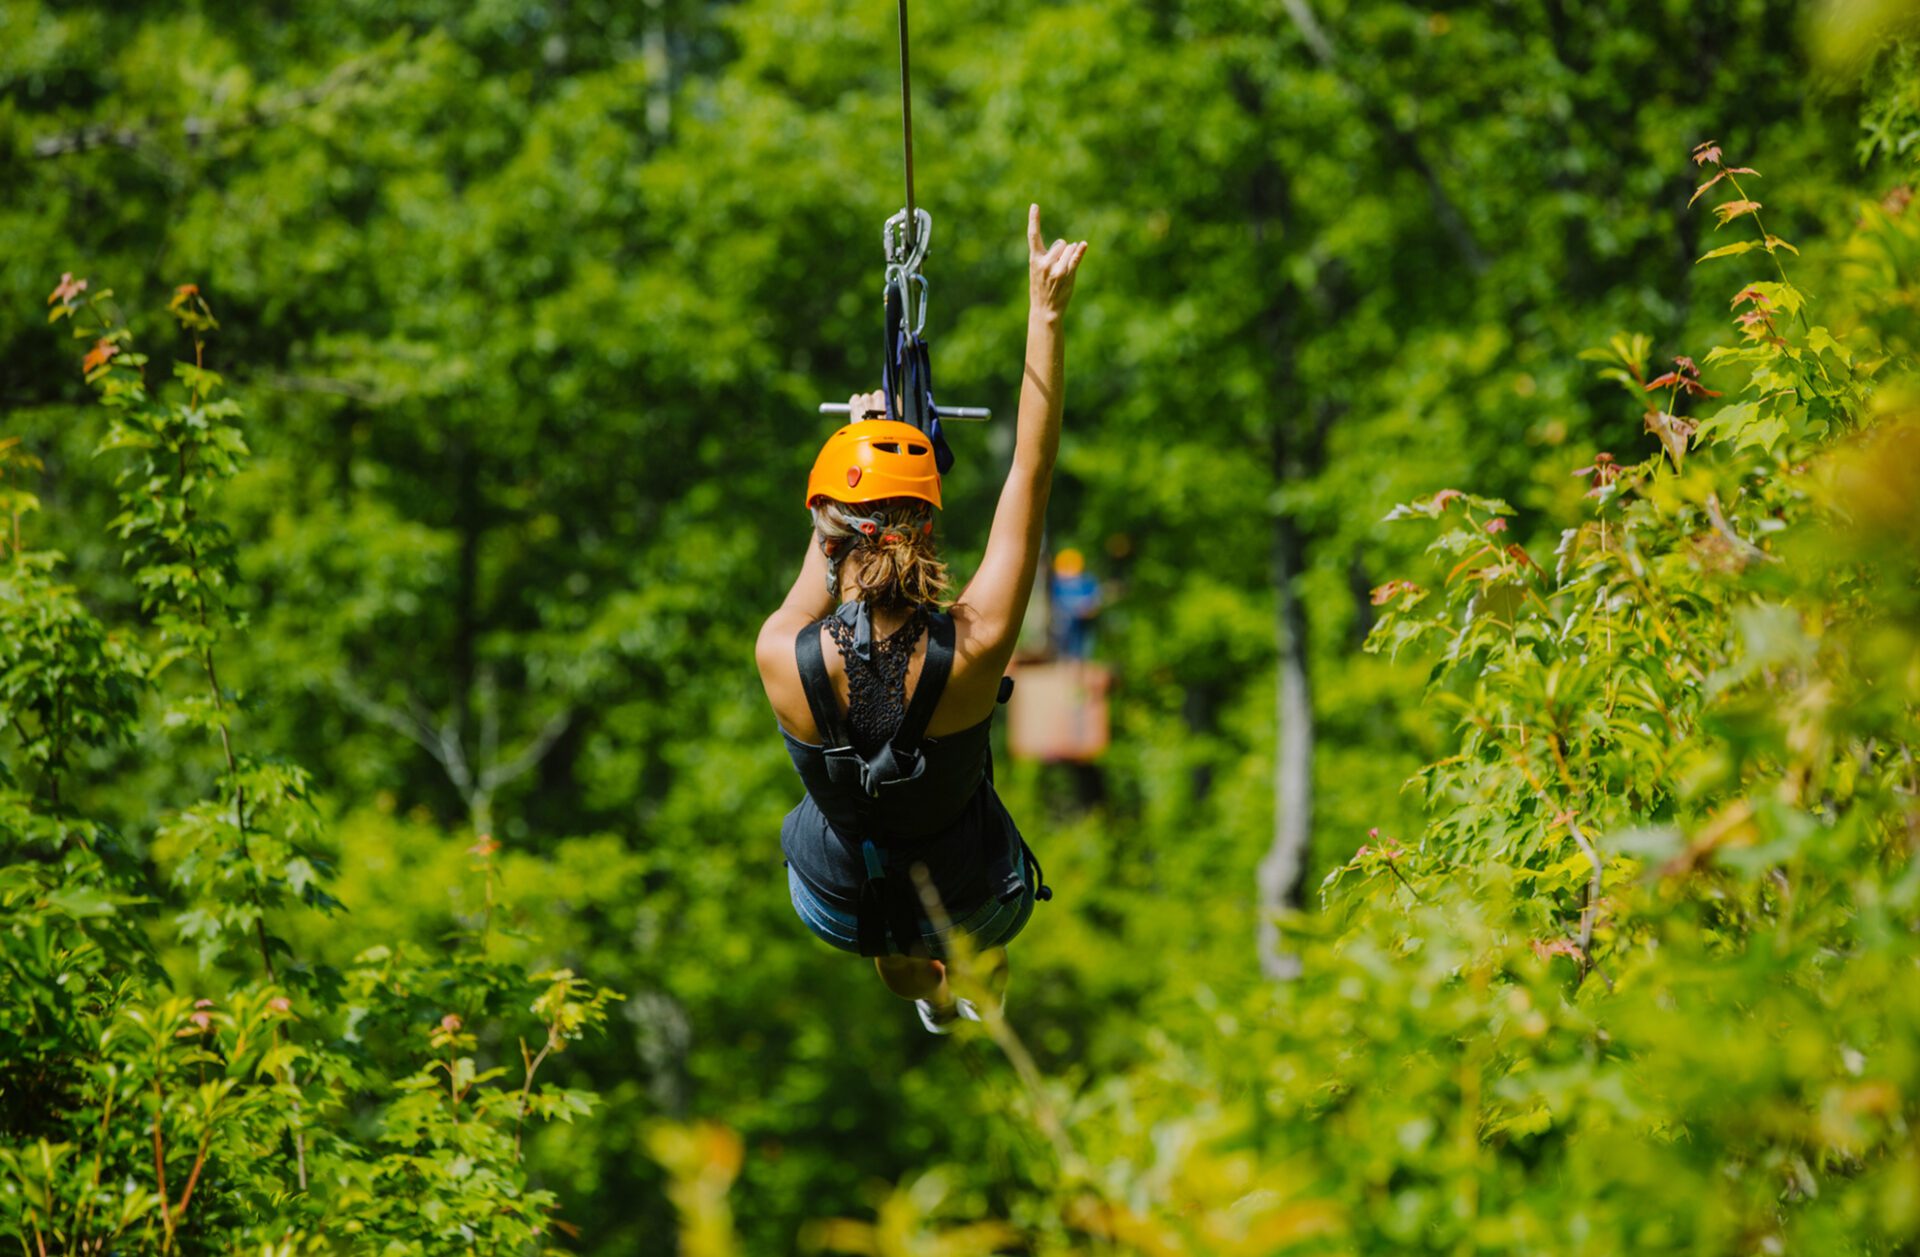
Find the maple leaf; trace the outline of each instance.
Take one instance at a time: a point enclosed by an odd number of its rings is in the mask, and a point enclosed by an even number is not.
[[[107,338],[100,338],[83,360],[83,370],[88,373],[105,365],[120,353],[119,346]]]
[[[88,288],[88,281],[84,279],[75,279],[71,272],[63,272],[60,281],[47,300],[48,305],[60,304],[64,305],[72,303],[73,299]]]
[[[1702,195],[1719,182],[1727,177],[1727,172],[1721,171],[1698,186],[1694,194],[1689,200],[1688,205],[1692,206]]]
[[[1740,216],[1755,213],[1762,208],[1762,203],[1745,199],[1739,199],[1716,206],[1713,211],[1721,226]]]
[[[1722,151],[1716,142],[1709,141],[1695,147],[1692,155],[1697,165],[1717,164],[1721,161]]]
[[[1764,293],[1756,287],[1750,286],[1737,293],[1730,303],[1731,307],[1736,307],[1745,302],[1752,302],[1758,310],[1766,311],[1771,309],[1770,302]]]
[[[1370,595],[1371,604],[1376,606],[1383,605],[1400,594],[1419,594],[1424,592],[1423,588],[1412,581],[1401,579],[1395,579],[1373,589]]]
[[[1698,381],[1698,366],[1689,356],[1679,356],[1674,359],[1676,369],[1665,373],[1651,381],[1645,386],[1646,392],[1662,388],[1677,388],[1694,397],[1719,397],[1722,393],[1707,388]]]
[[[1487,521],[1483,530],[1490,534],[1497,534],[1506,532],[1509,526],[1507,519],[1497,517]]]
[[[1526,568],[1530,568],[1537,573],[1544,575],[1544,571],[1525,549],[1517,544],[1510,544],[1507,548],[1506,553],[1508,557]]]

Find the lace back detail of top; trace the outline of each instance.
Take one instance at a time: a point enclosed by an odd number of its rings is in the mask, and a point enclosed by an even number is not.
[[[856,628],[838,616],[829,616],[823,623],[840,652],[848,681],[849,699],[847,721],[855,749],[866,755],[892,740],[904,721],[907,706],[906,677],[920,637],[926,627],[925,612],[916,612],[907,622],[889,636],[873,640],[870,662],[861,659],[855,651]]]

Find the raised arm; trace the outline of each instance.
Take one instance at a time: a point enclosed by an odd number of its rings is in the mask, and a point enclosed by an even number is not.
[[[1041,230],[1039,206],[1029,212],[1030,304],[1026,353],[1013,462],[999,500],[982,563],[955,605],[956,615],[967,630],[962,652],[979,656],[995,674],[1010,657],[1027,609],[1036,574],[1063,413],[1064,373],[1063,317],[1070,301],[1077,271],[1088,245],[1057,240],[1046,246]]]

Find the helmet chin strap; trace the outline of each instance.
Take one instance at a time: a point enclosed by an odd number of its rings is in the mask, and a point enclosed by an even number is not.
[[[829,595],[838,603],[841,597],[840,569],[846,544],[853,538],[830,538],[821,534],[820,544],[828,563],[826,582]],[[855,516],[842,514],[842,520],[862,536],[870,538],[878,536],[889,526],[885,520],[875,516]]]

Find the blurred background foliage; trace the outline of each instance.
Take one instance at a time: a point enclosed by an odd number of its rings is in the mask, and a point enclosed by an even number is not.
[[[99,620],[138,636],[140,592],[107,525],[119,509],[104,423],[44,296],[64,272],[88,277],[157,363],[175,355],[167,296],[192,281],[220,319],[207,358],[243,405],[251,458],[219,492],[235,565],[221,675],[243,740],[310,773],[316,867],[344,912],[274,914],[283,981],[315,1035],[346,1034],[364,1004],[428,1035],[451,1008],[384,1000],[382,947],[485,988],[510,1022],[514,974],[576,971],[623,995],[541,1075],[598,1107],[485,1164],[557,1200],[541,1242],[580,1252],[1894,1252],[1920,1235],[1913,780],[1913,485],[1898,382],[1920,344],[1917,68],[1902,4],[1169,0],[925,5],[914,13],[919,198],[934,214],[932,334],[941,398],[1013,411],[1024,322],[1023,209],[1093,246],[1070,323],[1068,420],[1050,529],[1114,589],[1098,645],[1116,674],[1114,747],[1094,769],[1002,762],[1001,785],[1059,890],[1020,943],[1004,1040],[931,1041],[861,965],[814,943],[790,913],[775,835],[796,788],[751,668],[751,640],[807,544],[797,487],[826,429],[812,405],[875,384],[879,343],[877,226],[899,199],[894,8],[807,0],[0,4],[0,434],[29,455],[0,484],[39,497],[24,527]],[[81,817],[117,837],[116,902],[178,993],[267,999],[264,975],[205,969],[174,921],[199,895],[162,820],[226,780],[163,719],[186,682],[162,677],[46,798],[26,732],[4,741],[7,859],[59,866],[21,816]],[[1388,509],[1453,485],[1502,504],[1512,554],[1465,599]],[[1609,362],[1644,385],[1682,353],[1747,416],[1669,442],[1582,353],[1626,328],[1648,338]],[[1746,394],[1755,344],[1722,304],[1782,260],[1820,314],[1779,329],[1823,374]],[[978,555],[1012,432],[1006,422],[962,430],[942,528],[963,569]],[[1257,875],[1290,806],[1311,837],[1284,946],[1299,980],[1263,976]],[[1783,250],[1695,266],[1754,220],[1717,227],[1690,149],[1711,139],[1739,166]],[[1593,717],[1554,735],[1585,804],[1528,789],[1498,731]],[[179,1240],[190,1252],[277,1241],[283,1207],[240,1193]],[[0,1093],[10,1151],[51,1139],[44,1076],[16,1066]],[[413,1066],[360,1058],[333,1121],[367,1129]],[[366,1214],[368,1251],[478,1252],[453,1224],[410,1232]],[[64,911],[57,881],[27,879],[6,910],[15,943]],[[1618,688],[1651,659],[1661,732],[1635,740]],[[1489,610],[1503,626],[1542,616],[1521,655],[1482,639]],[[1288,750],[1310,754],[1312,791],[1274,799]],[[1565,814],[1595,829],[1606,872],[1597,894]],[[522,1065],[506,1031],[473,1045],[479,1067]],[[1776,559],[1700,556],[1722,527]],[[1285,720],[1275,690],[1291,667],[1311,705]],[[1374,589],[1415,579],[1430,623]],[[1727,873],[1712,855],[1729,832],[1752,854]]]

